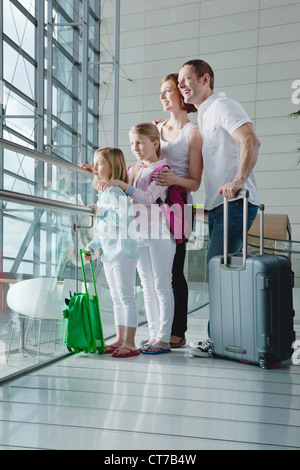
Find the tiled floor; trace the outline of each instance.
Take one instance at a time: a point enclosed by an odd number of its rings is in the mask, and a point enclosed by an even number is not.
[[[161,356],[142,356],[125,359],[115,359],[110,356],[88,355],[76,355],[11,382],[0,387],[0,449],[39,449],[182,450],[220,449],[300,449],[300,366],[295,364],[284,364],[273,370],[263,371],[259,367],[225,360],[197,358],[189,355],[189,347]],[[205,336],[208,313],[208,306],[189,315],[188,342]],[[147,337],[147,326],[138,328],[138,341]],[[300,319],[298,314],[295,326],[298,339],[300,336]],[[300,305],[296,305],[298,313]]]

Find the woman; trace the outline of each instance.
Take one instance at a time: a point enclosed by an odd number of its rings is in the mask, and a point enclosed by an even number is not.
[[[156,122],[161,136],[161,159],[165,159],[171,169],[164,169],[154,177],[158,184],[167,186],[176,185],[184,187],[188,192],[198,190],[201,180],[203,168],[202,153],[202,142],[200,133],[198,127],[189,121],[187,113],[198,111],[193,105],[185,104],[177,84],[178,74],[168,74],[161,82],[160,99],[162,103],[164,111],[170,113],[169,119],[162,122]],[[185,243],[177,244],[173,267],[173,279],[172,281],[175,305],[174,317],[170,342],[171,347],[176,348],[186,344],[185,333],[187,329],[188,294],[188,286],[183,272],[184,266],[186,247]],[[192,203],[192,199],[190,195],[188,203]]]

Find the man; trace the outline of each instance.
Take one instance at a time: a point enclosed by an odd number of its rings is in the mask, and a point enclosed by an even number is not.
[[[183,65],[179,73],[178,85],[186,103],[193,104],[198,110],[198,124],[203,143],[202,152],[203,156],[204,178],[206,194],[205,207],[208,211],[209,232],[210,242],[207,258],[207,264],[213,256],[223,254],[223,196],[229,199],[228,218],[228,247],[229,253],[239,252],[242,247],[242,234],[243,204],[242,199],[236,199],[237,192],[242,188],[249,189],[248,230],[251,226],[257,213],[259,201],[255,178],[252,171],[257,161],[260,143],[255,133],[251,120],[243,108],[238,102],[226,97],[224,93],[214,91],[214,74],[209,64],[201,60],[190,60]],[[209,340],[197,344],[191,343],[191,352],[195,355],[208,356]]]

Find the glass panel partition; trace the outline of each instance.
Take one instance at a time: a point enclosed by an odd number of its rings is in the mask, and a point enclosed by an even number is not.
[[[75,249],[77,242],[72,225],[74,217],[64,212],[41,209],[26,205],[2,201],[3,227],[3,270],[0,277],[1,300],[2,298],[0,325],[1,362],[0,369],[2,377],[52,358],[65,352],[63,341],[63,330],[62,311],[64,307],[64,298],[69,296],[69,291],[77,291],[77,259]]]
[[[0,379],[32,366],[52,359],[68,352],[64,345],[64,324],[62,312],[65,307],[65,299],[75,292],[83,291],[83,279],[78,250],[85,247],[93,237],[93,211],[86,206],[96,201],[96,193],[91,187],[92,175],[74,166],[41,154],[17,146],[1,139],[1,143],[4,160],[9,162],[3,175],[3,189],[0,189],[0,300]],[[94,260],[94,265],[105,337],[112,336],[115,332],[111,297],[102,268],[102,262],[99,258]],[[137,286],[136,293],[140,308],[140,322],[145,321],[141,288]],[[91,273],[88,265],[86,272],[89,291],[93,293]],[[30,176],[40,166],[39,176],[33,182]],[[20,167],[22,161],[22,177],[14,178]]]
[[[62,313],[65,307],[65,298],[69,298],[72,293],[84,291],[83,278],[78,250],[83,247],[93,238],[94,230],[93,224],[94,220],[92,208],[86,207],[96,201],[96,192],[92,188],[92,175],[71,164],[22,147],[0,138],[0,144],[6,169],[3,174],[3,187],[0,191],[0,379],[69,353],[64,344],[64,322]],[[198,212],[194,230],[187,246],[185,273],[189,288],[189,311],[194,311],[208,302],[207,289],[206,253],[208,244],[207,227],[203,219],[203,211]],[[95,258],[93,263],[94,267],[104,333],[105,338],[113,336],[115,332],[112,301],[100,258]],[[137,273],[135,289],[139,313],[139,324],[146,321],[142,289]],[[94,293],[89,265],[86,270],[89,292]]]
[[[264,253],[274,254],[286,256],[290,259],[295,278],[295,290],[300,291],[300,241],[287,240],[273,239],[264,237],[263,248]],[[260,237],[253,235],[248,235],[248,248],[249,252],[259,252],[260,248]]]
[[[185,275],[188,285],[189,290],[188,307],[189,314],[190,313],[200,308],[208,303],[208,273],[206,260],[209,241],[208,230],[208,226],[203,208],[197,208],[194,222],[193,231],[187,244],[185,264]]]

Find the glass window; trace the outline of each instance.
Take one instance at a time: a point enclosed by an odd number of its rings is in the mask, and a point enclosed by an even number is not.
[[[98,2],[89,1],[90,27],[88,34],[83,33],[86,22],[82,0],[75,1],[61,0],[57,2],[45,0],[3,0],[3,10],[0,14],[4,34],[0,38],[3,49],[3,63],[0,68],[0,80],[4,115],[0,121],[0,137],[8,141],[50,156],[54,156],[77,165],[83,161],[91,160],[92,142],[98,142],[97,131],[99,91],[98,83],[89,81],[88,100],[83,89],[89,67],[82,68],[83,52],[87,49],[90,60],[99,61],[99,36],[100,10]],[[78,216],[61,211],[41,210],[32,206],[0,201],[0,299],[6,299],[11,288],[26,280],[58,278],[56,289],[61,289],[61,282],[77,279],[81,275],[77,255],[78,246],[83,247],[91,236],[90,229],[91,221],[89,216]],[[95,194],[91,187],[91,179],[85,180],[62,168],[25,155],[21,152],[0,148],[0,188],[11,192],[75,204],[86,205],[94,202]],[[15,359],[20,362],[16,353],[24,323],[19,313],[15,313],[11,304],[1,301],[0,306],[0,334],[6,328],[13,341],[8,355],[15,371],[19,368],[15,364]],[[51,340],[53,355],[66,351],[62,340],[59,347]],[[43,335],[49,332],[50,322],[45,321],[42,328],[41,351],[45,352],[43,345]],[[31,357],[21,354],[26,368],[33,363]],[[76,220],[85,227],[80,233],[73,230]],[[51,358],[51,354],[44,358],[41,352],[38,361]],[[88,127],[83,132],[82,125],[88,121]],[[88,107],[95,113],[88,116]],[[52,11],[48,19],[49,4]],[[45,21],[40,21],[42,13]],[[88,139],[82,140],[88,133]],[[0,363],[0,380],[2,374]]]
[[[24,14],[9,0],[3,0],[3,28],[4,32],[17,46],[28,54],[32,57],[34,57],[35,45],[35,27],[31,20],[30,9],[34,14],[34,9],[30,8],[30,4],[34,4],[34,2],[22,2],[27,3],[26,7],[27,11],[27,16],[24,17]]]
[[[3,77],[5,81],[6,81],[22,92],[24,94],[33,99],[34,97],[35,69],[33,65],[24,57],[8,44],[4,42],[3,47],[3,59],[4,63],[3,72]]]

